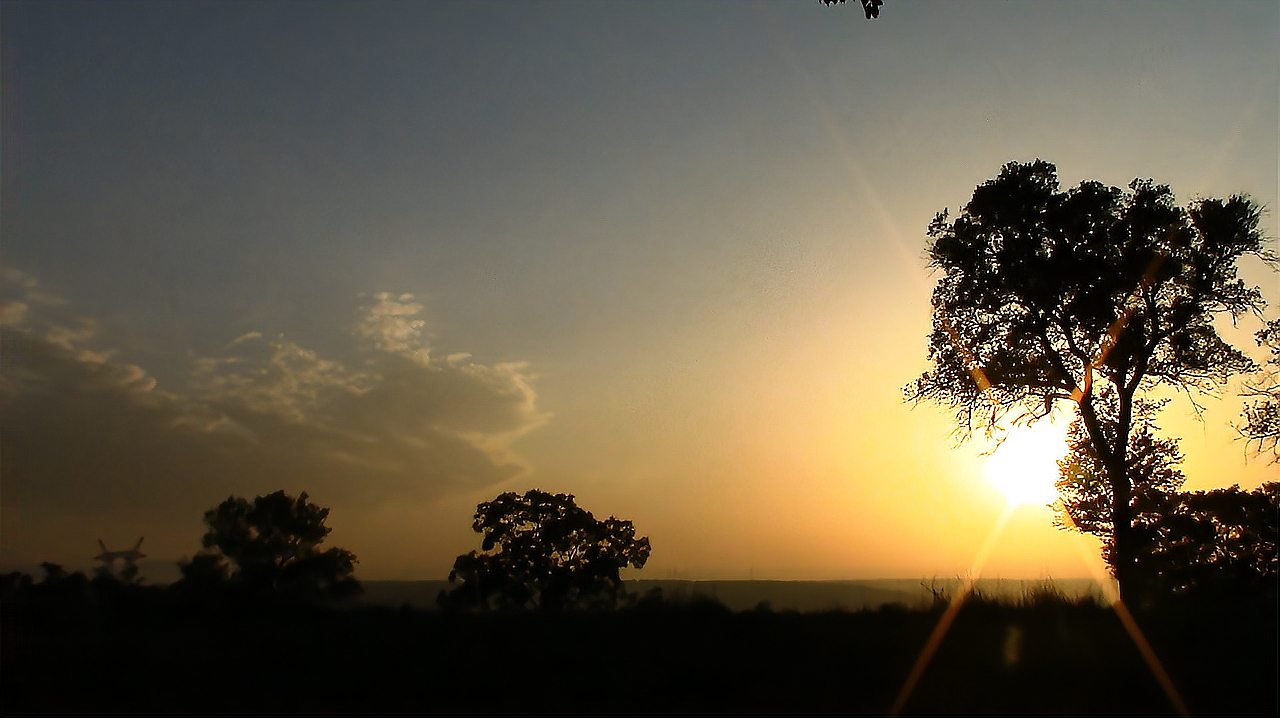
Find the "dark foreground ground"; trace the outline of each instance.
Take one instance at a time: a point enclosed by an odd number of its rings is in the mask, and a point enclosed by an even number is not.
[[[4,713],[153,711],[286,712],[851,712],[887,712],[944,610],[885,610],[842,613],[731,612],[704,599],[678,605],[654,603],[614,613],[461,615],[411,609],[230,606],[223,602],[175,602],[161,590],[124,590],[85,602],[24,598],[2,604],[0,708]],[[1169,713],[1173,707],[1114,612],[1095,604],[1055,600],[1016,606],[972,599],[963,606],[906,707],[906,712],[1025,713]],[[1272,713],[1277,707],[1277,638],[1275,602],[1249,600],[1166,610],[1137,617],[1146,635],[1192,713]]]

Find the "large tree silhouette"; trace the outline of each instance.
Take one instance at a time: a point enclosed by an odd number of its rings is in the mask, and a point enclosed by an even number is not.
[[[981,184],[954,221],[944,210],[928,228],[930,266],[942,273],[933,292],[933,317],[928,352],[933,366],[905,389],[910,401],[933,401],[953,409],[963,437],[978,429],[997,430],[1003,422],[1032,422],[1048,414],[1056,401],[1072,402],[1109,488],[1114,568],[1124,598],[1134,588],[1136,551],[1132,523],[1131,435],[1137,397],[1159,385],[1183,390],[1190,396],[1213,389],[1230,375],[1255,368],[1252,360],[1220,338],[1213,321],[1220,314],[1234,319],[1263,310],[1262,293],[1237,278],[1237,261],[1252,255],[1274,264],[1258,226],[1260,209],[1247,197],[1209,198],[1179,208],[1168,186],[1135,179],[1126,191],[1091,180],[1061,191],[1055,165],[1039,161],[1006,164],[996,178]]]
[[[576,607],[611,607],[624,591],[619,571],[628,566],[643,568],[651,550],[648,537],[636,538],[632,522],[611,517],[602,521],[576,505],[572,495],[531,490],[521,496],[511,491],[478,505],[472,529],[483,536],[481,553],[473,551],[458,557],[448,578],[456,587],[440,596],[442,607],[557,610]]]
[[[206,512],[204,519],[207,529],[202,541],[205,551],[181,566],[185,583],[194,588],[206,587],[227,580],[252,592],[297,597],[340,596],[360,591],[353,574],[356,556],[345,549],[333,547],[321,550],[321,545],[332,530],[324,524],[330,511],[309,501],[305,491],[295,498],[281,490],[252,500],[233,496]]]

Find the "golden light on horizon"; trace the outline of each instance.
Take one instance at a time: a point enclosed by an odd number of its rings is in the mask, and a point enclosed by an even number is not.
[[[1013,428],[1004,441],[985,462],[983,469],[984,477],[1006,500],[1011,507],[1049,504],[1057,498],[1055,484],[1058,474],[1057,462],[1066,452],[1066,428],[1045,420],[1032,426]]]

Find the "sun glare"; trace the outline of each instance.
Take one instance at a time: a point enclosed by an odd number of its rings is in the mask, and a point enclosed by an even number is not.
[[[1066,429],[1046,421],[1042,421],[1031,427],[1013,429],[1003,443],[987,460],[984,467],[985,478],[1005,497],[1010,506],[1051,503],[1058,496],[1054,485],[1058,475],[1057,461],[1066,453]]]

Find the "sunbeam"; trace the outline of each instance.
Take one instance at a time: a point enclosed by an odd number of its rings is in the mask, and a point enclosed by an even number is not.
[[[889,715],[897,715],[901,713],[927,667],[934,656],[964,602],[972,591],[974,583],[980,576],[993,548],[1006,526],[1015,508],[1009,504],[997,518],[980,547],[970,568],[966,579],[954,598],[949,602],[920,652],[889,711]]]

